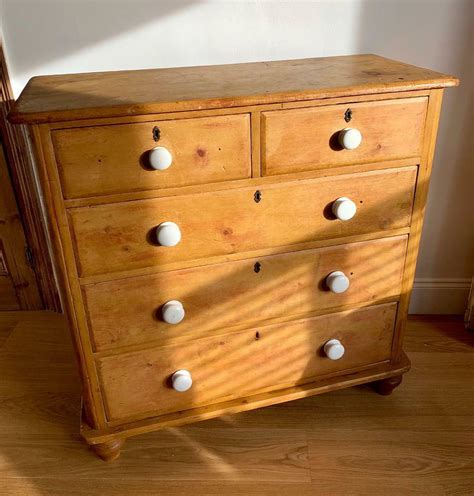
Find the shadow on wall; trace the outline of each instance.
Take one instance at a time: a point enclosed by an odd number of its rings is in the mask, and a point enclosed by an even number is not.
[[[472,188],[474,181],[474,171],[471,147],[471,126],[474,109],[474,68],[472,54],[474,47],[472,28],[472,1],[461,0],[454,2],[433,1],[401,2],[384,2],[364,1],[361,6],[359,30],[359,53],[374,53],[424,67],[456,75],[462,83],[458,89],[445,91],[426,215],[421,243],[417,277],[461,278],[474,273],[474,211],[471,206]],[[382,28],[383,36],[379,35]]]
[[[158,18],[164,18],[172,15],[177,11],[187,9],[202,0],[184,0],[168,1],[146,0],[71,0],[60,2],[56,0],[21,0],[21,10],[16,0],[4,0],[2,17],[8,19],[6,28],[12,33],[25,31],[24,26],[28,25],[36,37],[33,48],[30,43],[13,42],[8,44],[8,57],[15,61],[15,69],[19,72],[34,72],[34,67],[42,67],[47,63],[79,51],[85,50],[99,43],[133,30],[142,25],[154,22]],[[51,30],[52,18],[57,20]],[[157,51],[164,48],[157,46]]]

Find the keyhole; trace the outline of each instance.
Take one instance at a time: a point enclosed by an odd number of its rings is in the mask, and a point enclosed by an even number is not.
[[[254,266],[254,271],[255,273],[259,273],[261,269],[261,264],[258,262],[256,262]]]
[[[254,200],[257,204],[258,203],[260,202],[262,198],[262,194],[261,191],[257,190],[254,194]]]
[[[158,126],[155,126],[152,131],[153,138],[155,142],[159,141],[160,137],[160,130]]]
[[[344,119],[346,122],[350,122],[352,118],[352,111],[349,107],[344,114]]]

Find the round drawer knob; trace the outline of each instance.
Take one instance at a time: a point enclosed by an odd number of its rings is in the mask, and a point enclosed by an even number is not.
[[[339,132],[338,139],[339,139],[339,143],[344,149],[351,150],[355,149],[359,147],[362,141],[362,136],[359,130],[352,128],[345,128]]]
[[[170,167],[172,163],[172,156],[170,152],[165,147],[156,147],[150,150],[148,159],[150,167],[156,170],[164,170]]]
[[[190,389],[192,385],[192,379],[191,374],[188,370],[179,370],[174,373],[171,378],[172,386],[175,391],[180,392],[184,392]]]
[[[343,357],[345,351],[344,347],[338,339],[330,339],[324,346],[324,352],[329,359],[334,360],[338,360]]]
[[[350,282],[347,276],[343,272],[339,271],[334,271],[328,275],[326,279],[326,283],[330,290],[334,293],[343,293],[349,288]]]
[[[180,242],[181,238],[181,232],[179,227],[176,223],[172,222],[162,222],[156,229],[156,235],[158,243],[163,246],[169,247],[176,246]]]
[[[352,219],[355,215],[357,210],[357,206],[353,201],[346,197],[340,197],[333,202],[332,207],[332,211],[335,216],[340,220],[345,221]]]
[[[177,324],[181,322],[185,317],[185,313],[184,308],[181,302],[176,300],[172,300],[164,304],[162,308],[162,317],[165,322],[169,324]]]

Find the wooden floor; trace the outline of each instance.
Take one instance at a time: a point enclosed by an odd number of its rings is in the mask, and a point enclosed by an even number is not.
[[[342,495],[474,495],[474,335],[463,330],[462,321],[451,317],[411,319],[405,346],[414,366],[400,387],[389,397],[378,396],[367,387],[358,387],[277,406],[128,439],[118,462],[107,464],[94,457],[78,437],[79,388],[68,334],[61,316],[43,312],[31,313],[0,313],[0,495],[102,495],[220,495],[271,496]]]

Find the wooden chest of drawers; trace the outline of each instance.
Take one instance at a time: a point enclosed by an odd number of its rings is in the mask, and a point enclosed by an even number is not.
[[[125,439],[132,435],[255,408],[372,381],[378,393],[389,394],[410,366],[401,346],[420,237],[443,89],[457,84],[456,78],[371,55],[207,67],[41,77],[30,80],[9,119],[29,125],[36,152],[38,171],[47,208],[63,300],[74,339],[83,385],[84,404],[81,433],[98,455],[107,460],[116,458]]]

